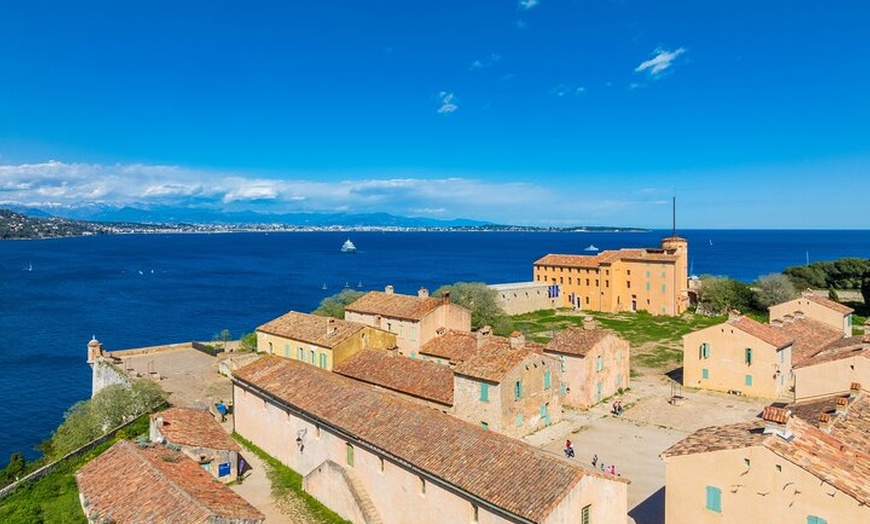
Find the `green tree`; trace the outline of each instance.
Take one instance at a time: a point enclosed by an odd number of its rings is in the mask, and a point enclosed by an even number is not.
[[[344,319],[344,313],[345,307],[363,296],[363,292],[350,289],[343,289],[340,293],[324,298],[320,303],[318,308],[312,312],[316,315],[326,316]]]
[[[239,351],[250,352],[257,352],[257,337],[256,333],[248,333],[241,336],[240,341],[239,347]]]
[[[860,290],[864,301],[865,307],[870,308],[870,269],[863,276],[863,278]]]
[[[796,297],[797,293],[794,286],[791,281],[786,275],[773,273],[759,277],[754,286],[754,290],[755,302],[760,309],[764,310],[773,305],[783,303]]]
[[[214,335],[213,336],[213,340],[218,341],[222,343],[222,350],[226,351],[227,344],[231,337],[231,333],[229,329],[224,329]]]
[[[26,472],[26,460],[21,452],[11,453],[8,465],[2,470],[0,470],[0,482],[3,485],[9,484],[15,481]]]
[[[41,448],[49,460],[54,460],[104,434],[108,431],[138,416],[148,412],[165,400],[166,394],[159,385],[148,380],[136,380],[129,386],[117,384],[106,387],[90,399],[76,403],[66,412],[64,422],[57,428],[49,442],[42,443]]]
[[[734,309],[744,312],[750,310],[753,303],[753,293],[748,285],[739,281],[725,277],[715,277],[707,275],[702,277],[698,291],[700,309],[709,314],[720,315]]]
[[[450,292],[450,301],[471,310],[471,327],[475,330],[487,325],[491,326],[497,332],[502,332],[502,325],[507,322],[507,318],[497,299],[498,295],[496,291],[490,288],[486,284],[479,282],[459,282],[441,287],[434,292],[433,297],[443,297],[445,293]]]

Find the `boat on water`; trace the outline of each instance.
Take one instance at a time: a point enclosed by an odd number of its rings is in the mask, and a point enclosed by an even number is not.
[[[591,244],[589,246],[584,249],[584,251],[591,252],[595,252],[599,251],[599,248]]]
[[[341,252],[344,253],[355,253],[357,249],[356,247],[350,239],[347,239],[343,244],[341,248]]]

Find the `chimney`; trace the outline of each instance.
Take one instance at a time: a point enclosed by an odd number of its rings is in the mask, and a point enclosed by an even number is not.
[[[833,426],[833,419],[830,414],[826,413],[822,413],[819,417],[819,429],[827,433],[831,433]]]
[[[808,297],[813,296],[814,292],[812,288],[808,288],[801,292],[801,296],[804,297]]]
[[[155,425],[159,428],[159,427],[163,427],[165,423],[164,419],[162,416],[158,416],[155,421]]]
[[[444,292],[443,295],[442,299],[442,303],[445,305],[450,304],[450,292]]]
[[[336,319],[331,317],[327,319],[326,326],[326,335],[328,336],[333,334],[336,330]]]
[[[391,347],[386,348],[386,355],[389,357],[394,357],[397,353],[397,346],[393,346]]]
[[[794,320],[802,320],[805,316],[803,312],[803,311],[798,310],[793,313],[793,316]]]
[[[846,417],[848,413],[849,398],[845,397],[838,397],[836,400],[836,415]]]
[[[780,328],[783,326],[783,320],[778,318],[770,321],[771,326],[775,327]]]
[[[424,299],[429,297],[429,293],[428,289],[421,287],[418,291],[418,297],[420,298],[424,298]]]
[[[385,288],[385,293],[389,294],[393,294],[394,293],[394,289],[393,285],[386,285]]]
[[[794,319],[794,316],[791,314],[785,314],[783,317],[783,322],[786,323],[793,323]]]
[[[491,326],[487,325],[484,326],[479,329],[479,335],[482,337],[487,337],[491,335],[492,334],[492,330]]]
[[[521,347],[525,344],[525,339],[524,334],[520,331],[515,331],[511,333],[509,340],[511,349],[517,349]]]
[[[741,315],[740,311],[736,309],[733,309],[728,312],[728,320],[730,321],[735,320],[739,320],[741,316]]]
[[[850,402],[856,399],[860,393],[861,387],[860,383],[853,382],[850,386],[849,399]]]
[[[595,329],[596,325],[596,323],[592,316],[585,316],[583,320],[583,329],[586,330],[591,330]]]

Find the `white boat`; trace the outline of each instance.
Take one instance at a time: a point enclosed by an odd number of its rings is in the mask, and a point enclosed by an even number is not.
[[[591,252],[595,252],[599,251],[599,248],[591,244],[589,246],[584,249],[584,251]]]
[[[353,243],[350,239],[347,239],[343,244],[341,248],[341,252],[344,253],[355,253],[357,249]]]

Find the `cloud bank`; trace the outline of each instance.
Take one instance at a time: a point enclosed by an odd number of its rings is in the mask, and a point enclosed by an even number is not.
[[[681,47],[671,52],[661,48],[655,49],[653,58],[643,62],[635,68],[635,72],[641,73],[646,72],[652,77],[656,77],[670,67],[671,67],[675,59],[687,51],[685,48]]]

